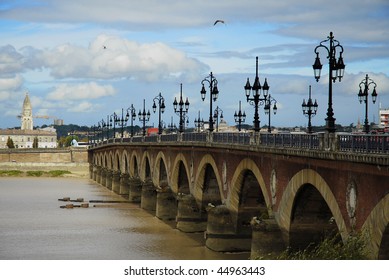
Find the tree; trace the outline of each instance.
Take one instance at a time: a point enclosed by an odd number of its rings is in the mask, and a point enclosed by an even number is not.
[[[10,149],[15,148],[13,140],[9,137],[8,136],[7,143],[7,147],[10,148]]]
[[[38,148],[38,137],[35,137],[33,141],[33,148]]]

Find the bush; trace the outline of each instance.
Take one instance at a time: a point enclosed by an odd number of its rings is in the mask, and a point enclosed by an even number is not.
[[[59,177],[64,175],[65,174],[71,174],[71,172],[64,170],[51,170],[53,171],[49,171],[48,174],[52,177]]]
[[[41,177],[44,173],[43,171],[27,171],[27,176],[37,177]]]
[[[0,170],[0,176],[20,176],[23,172],[18,170]]]
[[[359,233],[360,234],[351,234],[345,243],[339,241],[341,239],[339,234],[325,238],[323,241],[315,246],[313,244],[309,245],[306,249],[298,251],[294,251],[289,248],[280,255],[277,259],[282,260],[364,260],[369,259],[369,255],[363,234]]]

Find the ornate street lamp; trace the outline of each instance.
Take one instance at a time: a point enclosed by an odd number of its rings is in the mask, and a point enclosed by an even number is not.
[[[302,105],[303,115],[304,115],[308,117],[308,132],[309,134],[313,132],[312,131],[311,118],[316,115],[318,106],[316,99],[315,100],[314,104],[311,97],[311,84],[309,87],[309,97],[306,103],[304,98],[303,101]]]
[[[109,123],[110,129],[113,125],[113,137],[115,140],[116,134],[115,136],[116,132],[115,134],[116,124],[117,114],[114,112],[111,116],[110,114]]]
[[[270,115],[271,108],[271,104],[274,104],[273,109],[272,107],[273,111],[274,115],[275,115],[277,111],[277,107],[276,105],[277,101],[269,94],[266,99],[265,102],[264,110],[266,115],[268,115],[268,131],[270,134],[271,130],[271,113]]]
[[[147,113],[146,114],[145,105],[145,98],[143,101],[143,113],[140,109],[138,114],[139,120],[139,121],[143,123],[143,136],[147,135],[146,134],[146,122],[148,122],[150,118],[150,113],[149,109]]]
[[[200,92],[201,93],[201,97],[203,101],[205,100],[206,92],[206,90],[204,84],[206,81],[209,85],[210,93],[210,104],[209,123],[209,131],[211,132],[214,130],[213,125],[212,105],[212,101],[216,101],[218,97],[219,92],[217,86],[218,82],[215,77],[214,77],[212,72],[210,72],[210,75],[203,79],[201,83],[202,84],[202,88]]]
[[[126,118],[131,120],[131,137],[133,137],[134,133],[134,128],[133,121],[135,121],[136,115],[136,110],[133,105],[132,103],[131,105],[127,110]]]
[[[314,74],[316,81],[319,81],[322,67],[322,65],[320,61],[318,49],[323,48],[327,51],[328,55],[327,57],[329,61],[329,88],[328,105],[326,123],[326,130],[329,132],[335,132],[335,120],[332,105],[332,83],[339,79],[339,83],[344,75],[345,64],[344,64],[342,55],[343,53],[343,46],[336,40],[335,40],[332,32],[329,33],[331,34],[327,37],[328,39],[321,41],[319,45],[315,47],[314,52],[316,53],[316,57],[315,61],[313,65]],[[339,49],[339,54],[338,61],[336,60],[337,49]],[[329,47],[323,44],[329,42]]]
[[[102,120],[98,122],[98,127],[101,131],[101,143],[104,139],[104,127],[106,127],[106,125],[104,119],[102,119]]]
[[[241,131],[241,123],[244,123],[245,121],[246,115],[244,111],[243,112],[242,114],[241,107],[241,101],[239,101],[239,110],[237,113],[235,110],[234,119],[235,121],[238,125],[238,131]]]
[[[156,104],[156,100],[158,103],[159,114],[158,129],[158,134],[162,134],[162,125],[161,114],[164,113],[165,107],[164,99],[160,92],[159,95],[154,98],[153,101],[154,102],[152,108],[153,108],[153,112],[156,113],[157,106]]]
[[[121,138],[123,138],[124,128],[125,124],[126,125],[129,118],[129,116],[128,111],[126,115],[124,115],[124,110],[122,107],[122,112],[121,117],[118,117],[115,113],[115,122],[116,124],[121,126]],[[114,130],[115,132],[115,129]]]
[[[216,131],[218,132],[219,117],[220,115],[220,120],[224,119],[223,118],[223,110],[218,106],[217,106],[214,111],[214,115],[213,116],[215,120],[216,118]]]
[[[256,57],[256,73],[255,80],[253,86],[250,85],[249,78],[247,78],[247,81],[245,86],[244,87],[247,100],[248,103],[254,106],[255,110],[254,115],[254,131],[256,132],[260,131],[259,108],[260,105],[264,105],[268,94],[269,88],[266,77],[263,87],[260,83],[258,75],[258,57]],[[263,98],[260,97],[261,91],[261,89],[263,94]],[[250,97],[251,92],[252,93],[252,97]]]
[[[202,128],[204,124],[204,120],[202,119],[200,119],[200,111],[198,112],[198,116],[197,120],[195,117],[194,123],[196,128],[197,128],[197,132],[201,132],[201,128]]]
[[[104,124],[104,128],[106,128],[106,135],[108,141],[109,138],[109,131],[112,126],[112,124],[110,122],[110,117],[111,116],[107,115],[107,120]]]
[[[377,96],[376,88],[376,84],[373,80],[368,77],[367,73],[365,79],[362,80],[359,85],[360,91],[359,89],[358,98],[360,103],[364,102],[365,104],[365,113],[364,130],[362,130],[366,133],[369,133],[368,112],[368,99],[369,87],[370,85],[374,85],[373,92],[371,93],[373,104],[376,102]],[[363,92],[362,90],[362,86],[364,86]]]
[[[173,105],[175,113],[179,116],[179,132],[183,133],[185,123],[186,115],[188,112],[189,106],[190,104],[187,97],[185,102],[184,103],[182,96],[182,82],[180,85],[180,100],[178,103],[176,97],[174,100]]]

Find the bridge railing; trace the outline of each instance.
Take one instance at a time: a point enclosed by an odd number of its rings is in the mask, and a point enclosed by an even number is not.
[[[375,135],[367,134],[363,135],[353,134],[338,134],[338,145],[340,151],[357,152],[366,153],[389,153],[389,135],[385,134],[381,135]]]
[[[266,133],[260,133],[260,141],[261,145],[269,146],[284,147],[298,148],[315,149],[319,149],[320,145],[320,140],[318,134],[292,134],[282,133],[278,134]]]
[[[130,142],[136,143],[143,142],[149,143],[166,142],[210,142],[250,146],[281,147],[290,148],[334,151],[364,153],[389,154],[389,134],[355,134],[337,133],[330,136],[324,133],[304,134],[282,133],[234,133],[218,132],[210,133],[205,132],[201,133],[196,133],[168,134],[144,136],[135,136],[131,138],[106,139],[93,145],[99,146],[111,143]]]
[[[234,144],[249,145],[251,137],[250,134],[246,133],[213,133],[213,142],[222,143]]]

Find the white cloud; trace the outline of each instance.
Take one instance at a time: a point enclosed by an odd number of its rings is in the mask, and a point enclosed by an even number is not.
[[[90,83],[76,84],[60,84],[51,92],[47,96],[47,100],[58,100],[63,101],[89,99],[96,99],[107,96],[113,96],[115,93],[115,89],[110,85],[100,85],[95,82],[88,82]]]
[[[16,90],[20,88],[23,82],[23,78],[20,75],[16,75],[12,77],[8,77],[0,78],[0,91],[12,91]]]

